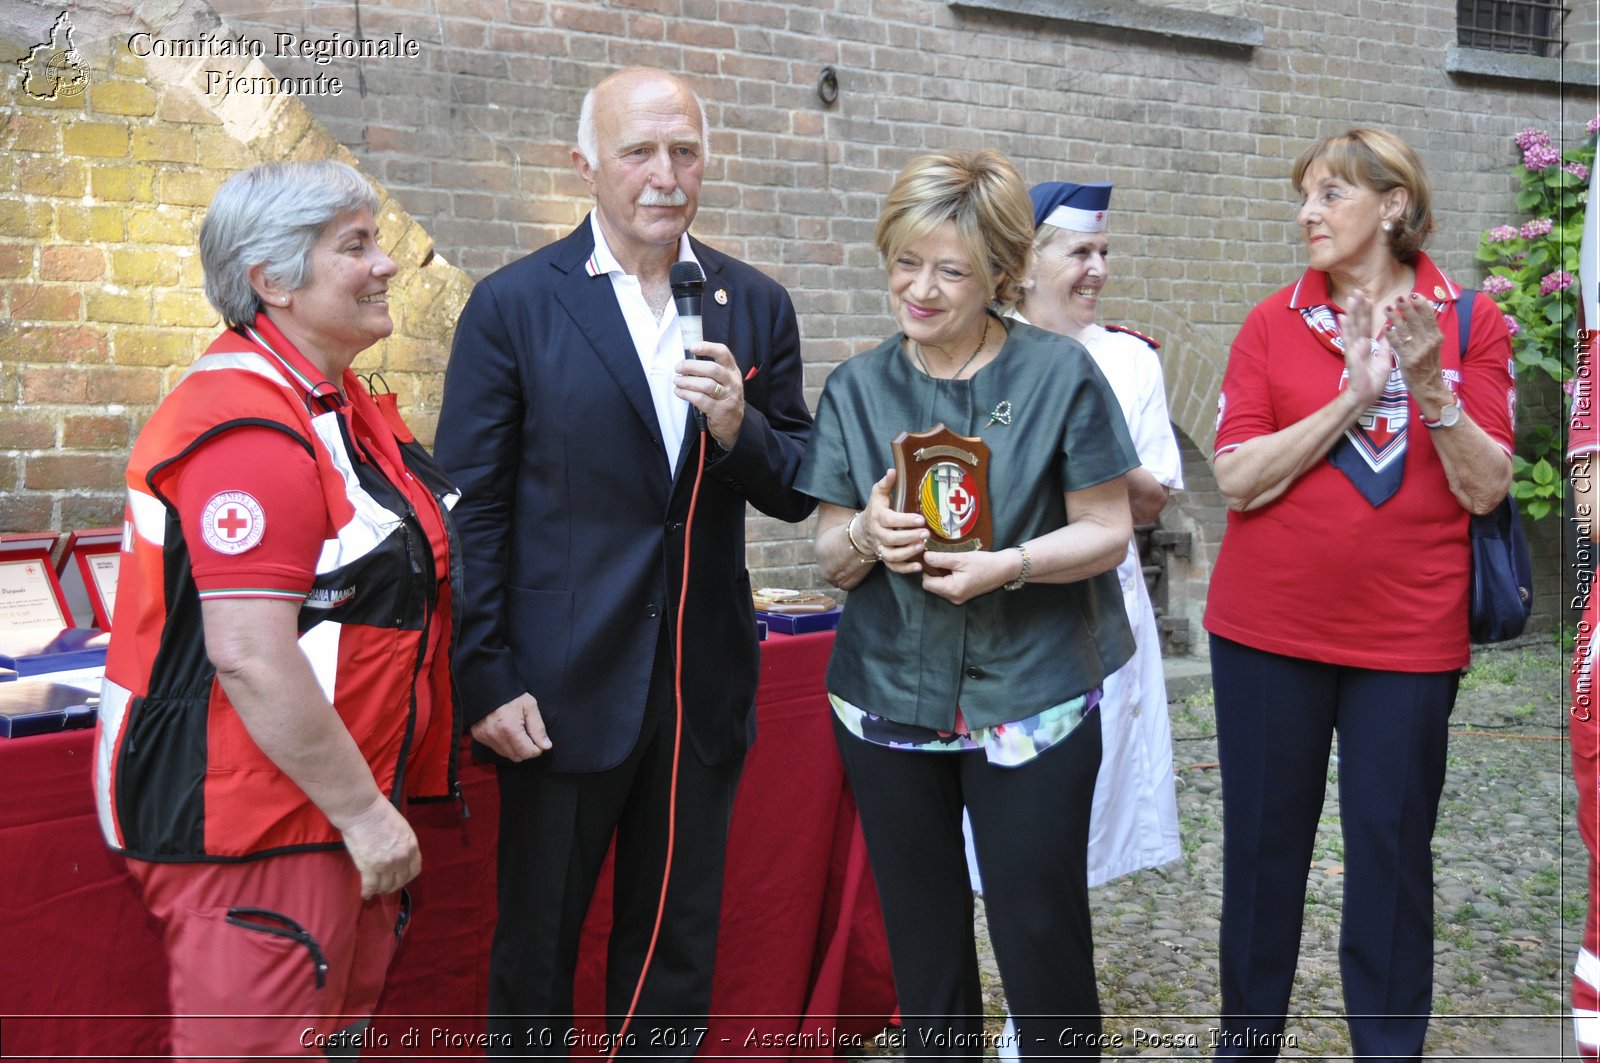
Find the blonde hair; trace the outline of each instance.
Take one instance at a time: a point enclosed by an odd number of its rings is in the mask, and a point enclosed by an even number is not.
[[[1412,264],[1435,226],[1431,211],[1429,184],[1421,158],[1407,143],[1393,134],[1372,128],[1358,127],[1339,135],[1323,138],[1303,151],[1294,164],[1292,180],[1296,190],[1300,189],[1306,173],[1318,160],[1337,178],[1375,190],[1381,196],[1396,188],[1403,188],[1408,194],[1408,203],[1388,234],[1391,253],[1402,263]]]
[[[876,227],[874,242],[886,266],[910,243],[925,236],[947,221],[954,221],[960,241],[976,271],[982,275],[990,301],[1003,307],[1015,304],[1031,261],[1034,233],[1032,204],[1025,186],[1012,163],[998,151],[932,153],[914,159],[900,172],[887,198]]]

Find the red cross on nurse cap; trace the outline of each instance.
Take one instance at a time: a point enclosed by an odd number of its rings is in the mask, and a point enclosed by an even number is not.
[[[1097,182],[1081,184],[1069,182],[1046,182],[1035,185],[1030,191],[1036,228],[1046,224],[1074,231],[1092,233],[1105,231],[1113,183]]]

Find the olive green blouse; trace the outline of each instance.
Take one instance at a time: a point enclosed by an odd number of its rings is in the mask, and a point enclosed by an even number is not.
[[[797,487],[826,503],[862,509],[875,482],[894,464],[891,440],[901,431],[922,432],[942,422],[956,434],[981,437],[990,449],[989,488],[995,549],[1005,549],[1066,525],[1064,494],[1115,479],[1139,465],[1115,396],[1084,348],[1077,342],[1021,322],[1004,322],[1009,334],[998,356],[966,380],[936,380],[917,369],[901,351],[902,334],[842,364],[827,379]],[[1014,592],[998,589],[959,606],[922,589],[920,574],[900,575],[878,564],[848,596],[827,673],[828,690],[852,704],[902,724],[951,731],[958,705],[969,728],[1019,721],[1093,689],[1132,655],[1133,643],[1114,570],[1071,584],[1028,584]]]

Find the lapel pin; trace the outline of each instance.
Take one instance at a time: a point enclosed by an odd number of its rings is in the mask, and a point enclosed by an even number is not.
[[[726,289],[720,288],[715,291],[713,298],[719,306],[726,306],[728,302],[728,295]]]
[[[1004,400],[998,403],[990,415],[985,427],[991,426],[997,423],[1007,426],[1012,424],[1012,405],[1009,400]]]
[[[1436,300],[1443,301],[1447,298],[1447,292],[1440,286],[1436,286],[1433,292]]]

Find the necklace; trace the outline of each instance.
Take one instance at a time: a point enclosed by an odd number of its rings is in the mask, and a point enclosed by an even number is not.
[[[983,350],[989,333],[990,321],[989,317],[985,313],[984,329],[979,343],[974,351],[961,365],[949,379],[954,380],[959,379],[962,373],[967,369]],[[929,368],[923,357],[918,341],[910,339],[911,349],[917,363],[924,373],[930,377],[937,379]]]

